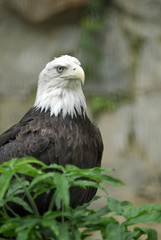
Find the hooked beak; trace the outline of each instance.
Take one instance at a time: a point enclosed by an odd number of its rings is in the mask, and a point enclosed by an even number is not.
[[[85,75],[84,71],[82,67],[78,65],[75,65],[73,68],[73,74],[75,78],[81,80],[82,84],[84,84],[85,80]]]

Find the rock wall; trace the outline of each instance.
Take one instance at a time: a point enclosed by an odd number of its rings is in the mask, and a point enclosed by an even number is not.
[[[100,120],[105,141],[106,142],[105,153],[108,165],[115,167],[117,171],[116,175],[125,181],[128,185],[129,196],[136,196],[143,197],[145,201],[153,201],[155,202],[160,200],[160,186],[161,164],[161,150],[160,146],[161,134],[161,60],[161,44],[160,40],[161,34],[160,28],[161,18],[160,12],[161,6],[161,1],[134,1],[126,1],[118,0],[114,2],[113,9],[107,13],[107,24],[110,18],[112,25],[110,34],[106,33],[109,38],[114,40],[108,41],[107,46],[113,45],[107,52],[112,51],[112,53],[106,55],[106,61],[111,62],[111,56],[115,66],[105,67],[104,75],[110,70],[117,80],[112,83],[117,86],[117,82],[126,82],[129,88],[129,91],[133,97],[133,101],[122,106],[114,112],[103,115]],[[126,93],[126,84],[122,84],[123,88]],[[123,198],[124,194],[120,193]],[[106,159],[104,164],[106,165]]]
[[[24,0],[18,1],[20,0],[8,0],[6,1],[9,7],[13,9],[24,18],[28,21],[32,22],[33,23],[39,23],[44,21],[48,19],[52,16],[61,12],[63,12],[72,8],[76,8],[84,5],[88,1],[86,0],[45,0],[47,1],[39,0]]]

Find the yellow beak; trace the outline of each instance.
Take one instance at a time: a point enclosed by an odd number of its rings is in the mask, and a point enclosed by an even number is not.
[[[83,85],[85,81],[85,75],[84,71],[82,67],[78,65],[75,65],[73,68],[73,72],[75,73],[73,73],[75,78],[79,79],[79,81],[80,79]]]

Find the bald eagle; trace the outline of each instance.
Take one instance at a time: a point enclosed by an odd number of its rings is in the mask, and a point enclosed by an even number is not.
[[[48,165],[54,163],[62,165],[71,164],[83,169],[94,168],[92,167],[100,166],[102,157],[103,147],[102,139],[99,129],[91,122],[87,116],[87,108],[85,98],[82,89],[85,79],[85,75],[80,63],[77,58],[67,55],[63,55],[48,63],[39,76],[36,99],[34,105],[24,116],[19,122],[3,133],[0,137],[0,163],[2,163],[16,157],[19,158],[27,156],[32,156]],[[88,188],[86,189],[74,189],[71,193],[71,207],[75,207],[91,200],[96,193],[96,189],[92,188]],[[45,212],[49,204],[50,199],[43,194],[42,197],[37,200],[36,203],[41,214]]]

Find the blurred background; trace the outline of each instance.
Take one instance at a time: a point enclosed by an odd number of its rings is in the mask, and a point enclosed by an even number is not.
[[[65,54],[75,55],[80,61],[86,73],[86,82],[84,89],[88,104],[89,114],[99,127],[102,133],[104,144],[103,166],[115,168],[114,176],[125,182],[125,187],[115,187],[107,186],[110,195],[118,199],[131,201],[135,204],[148,203],[159,203],[161,195],[161,0],[59,0],[0,0],[0,132],[2,132],[20,119],[33,104],[36,92],[38,75],[47,63],[55,57]],[[104,203],[99,202],[97,207]]]

